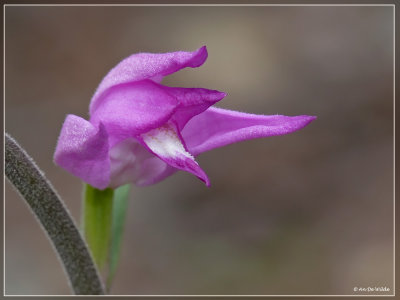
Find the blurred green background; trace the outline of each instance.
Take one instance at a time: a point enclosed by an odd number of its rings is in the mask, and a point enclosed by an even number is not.
[[[134,188],[129,209],[121,260],[112,293],[117,294],[353,294],[353,287],[385,286],[393,289],[393,7],[305,6],[220,7],[7,7],[5,13],[5,118],[6,129],[29,152],[51,180],[76,220],[80,219],[82,186],[81,181],[53,164],[52,158],[58,135],[66,114],[73,114],[87,118],[89,100],[103,76],[122,59],[136,52],[192,51],[203,45],[208,45],[209,59],[201,68],[183,70],[165,79],[163,83],[170,86],[201,87],[225,91],[229,95],[216,106],[258,114],[315,115],[319,118],[303,130],[289,135],[242,142],[203,154],[197,160],[210,177],[212,187],[208,188],[192,175],[181,172],[152,187]],[[70,294],[66,278],[53,250],[37,223],[23,202],[7,182],[5,193],[5,294]]]

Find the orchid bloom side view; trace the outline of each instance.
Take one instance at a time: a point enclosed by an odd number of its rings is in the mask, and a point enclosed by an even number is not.
[[[190,172],[210,187],[210,180],[194,158],[205,151],[245,140],[287,134],[303,128],[317,117],[310,116],[256,115],[211,107],[227,95],[223,92],[201,88],[189,88],[169,87],[161,84],[163,77],[187,67],[200,67],[208,57],[206,46],[192,52],[177,52],[156,54],[146,53],[135,54],[123,60],[104,77],[91,100],[89,108],[89,121],[74,115],[67,115],[60,133],[54,156],[54,162],[86,183],[83,198],[82,224],[80,232],[66,208],[49,181],[30,157],[17,142],[7,135],[6,152],[6,175],[41,223],[58,254],[74,292],[78,294],[98,294],[109,293],[118,263],[131,184],[145,186],[157,183],[179,170]]]
[[[89,121],[74,115],[68,115],[61,130],[54,157],[57,164],[97,189],[114,188],[131,183],[142,186],[156,183],[171,175],[178,170],[190,172],[210,186],[210,182],[206,174],[196,162],[195,157],[203,152],[229,144],[249,139],[287,134],[302,128],[316,118],[312,116],[255,115],[211,107],[227,95],[223,92],[199,88],[186,88],[168,87],[160,84],[163,77],[186,67],[200,67],[208,57],[205,45],[194,52],[177,52],[157,54],[143,53],[135,54],[123,60],[104,77],[91,100]]]
[[[166,76],[187,67],[195,68],[201,66],[208,57],[206,46],[192,52],[177,52],[156,54],[148,53],[135,54],[123,60],[104,77],[91,100],[89,108],[90,120],[68,114],[63,125],[53,159],[57,164],[87,183],[84,200],[83,227],[86,240],[96,263],[100,270],[108,261],[107,288],[109,290],[117,265],[130,184],[141,186],[154,184],[180,170],[192,173],[210,187],[210,181],[206,174],[195,160],[196,156],[206,151],[233,143],[249,139],[288,134],[304,127],[316,118],[311,116],[256,115],[211,107],[225,97],[227,93],[201,88],[191,88],[169,87],[161,84],[162,79]]]

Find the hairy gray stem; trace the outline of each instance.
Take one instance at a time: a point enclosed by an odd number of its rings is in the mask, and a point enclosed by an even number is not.
[[[68,211],[50,183],[28,154],[21,148],[15,140],[6,133],[5,136],[5,172],[8,179],[15,187],[31,209],[34,214],[38,219],[51,241],[64,267],[73,290],[75,294],[84,295],[95,295],[104,294],[103,286],[100,278],[87,246]]]

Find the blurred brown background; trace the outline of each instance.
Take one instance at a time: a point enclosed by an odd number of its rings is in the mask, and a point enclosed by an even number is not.
[[[385,286],[393,289],[393,7],[102,7],[8,7],[5,13],[6,129],[29,152],[51,180],[75,218],[79,221],[82,184],[79,180],[53,164],[52,157],[59,131],[66,114],[70,113],[87,118],[89,100],[102,77],[123,58],[137,52],[192,51],[205,44],[208,48],[210,58],[201,68],[184,70],[165,79],[165,85],[216,89],[227,92],[228,96],[217,106],[259,114],[315,115],[319,118],[306,128],[290,135],[254,140],[232,145],[204,154],[197,159],[211,179],[212,187],[208,188],[194,176],[181,172],[152,187],[134,188],[129,210],[121,261],[112,292],[116,294],[353,294],[353,287]],[[70,294],[65,276],[49,243],[24,203],[7,182],[5,194],[5,288],[7,294]]]

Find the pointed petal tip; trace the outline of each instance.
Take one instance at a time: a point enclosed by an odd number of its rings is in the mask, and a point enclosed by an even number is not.
[[[300,115],[298,116],[291,116],[288,118],[293,118],[293,120],[298,120],[299,124],[298,123],[298,128],[296,130],[303,128],[308,125],[316,119],[318,118],[316,116],[304,115]]]
[[[228,94],[226,92],[222,92],[218,91],[218,94],[220,98],[221,99],[225,98]]]
[[[207,52],[207,48],[206,45],[201,46],[200,49],[199,47],[197,51],[202,52]]]
[[[210,187],[211,183],[210,185],[210,181],[207,175],[204,173],[204,174],[202,177],[198,177],[200,180],[204,182],[207,187]]]
[[[208,52],[206,46],[202,46],[193,52],[194,55],[191,67],[198,67],[202,65],[207,60],[208,56]]]
[[[207,188],[211,188],[211,184],[208,178],[207,177],[207,182],[206,180],[205,184]]]
[[[219,101],[226,97],[227,95],[227,93],[216,90],[214,90],[212,96],[213,97],[210,97],[209,101],[214,103]]]
[[[303,116],[306,122],[306,126],[307,125],[313,121],[317,119],[317,116],[311,116],[305,115]]]
[[[293,120],[297,120],[298,123],[293,123],[294,126],[290,126],[291,128],[286,133],[282,133],[285,134],[289,133],[302,129],[307,126],[317,118],[316,116],[302,115],[297,116],[290,117],[288,118],[293,118]],[[290,122],[287,123],[290,124]]]
[[[190,158],[186,158],[184,159],[185,163],[185,167],[181,169],[188,172],[189,172],[195,175],[196,176],[208,186],[211,184],[207,175],[204,171],[194,159]]]

